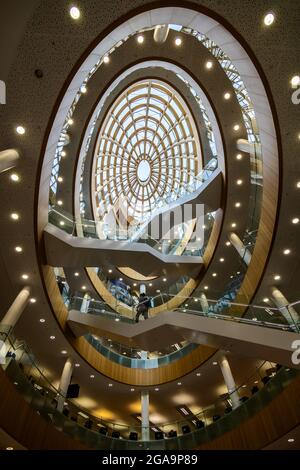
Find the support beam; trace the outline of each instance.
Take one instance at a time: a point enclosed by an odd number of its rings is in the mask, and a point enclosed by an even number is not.
[[[149,419],[149,391],[147,390],[142,390],[141,393],[141,407],[142,427],[142,440],[144,441],[148,441],[150,440]]]
[[[0,154],[0,173],[1,173],[15,167],[19,158],[19,154],[17,150],[13,149],[6,149],[8,150],[1,151]]]
[[[289,303],[285,296],[283,294],[278,288],[274,287],[272,289],[272,297],[274,302],[276,306],[281,312],[289,324],[294,324],[299,323],[300,319],[298,314],[294,308],[292,307],[288,307]]]
[[[59,389],[60,395],[58,399],[57,411],[61,412],[63,411],[65,399],[67,398],[67,394],[68,388],[71,382],[72,373],[73,373],[74,364],[72,358],[69,357],[66,361],[63,369],[60,381]]]
[[[224,354],[220,359],[219,363],[228,392],[229,396],[230,394],[230,399],[232,403],[232,408],[234,409],[238,407],[240,405],[238,392],[236,390],[236,386],[230,366],[227,358]]]
[[[242,259],[243,259],[247,266],[249,266],[251,259],[251,255],[250,251],[246,248],[242,241],[237,234],[236,234],[232,232],[229,235],[229,239],[231,243],[238,253]]]

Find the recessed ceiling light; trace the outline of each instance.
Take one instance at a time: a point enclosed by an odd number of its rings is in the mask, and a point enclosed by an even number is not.
[[[243,183],[242,179],[239,179],[236,181],[237,185],[242,185],[242,181]]]
[[[92,374],[91,376],[90,374],[90,378],[93,379],[96,377]]]
[[[228,240],[225,244],[226,246],[230,246],[231,244]]]
[[[159,391],[159,387],[158,389],[157,387],[153,390],[158,391]]]
[[[119,281],[122,282],[123,280],[123,278],[119,278]]]
[[[78,20],[80,18],[81,14],[79,8],[75,6],[74,6],[70,8],[70,16],[73,18],[71,19]]]
[[[180,382],[178,382],[177,385],[180,386],[183,384]]]
[[[291,251],[290,249],[286,249],[283,251],[284,255],[288,255],[292,252]]]
[[[115,318],[115,321],[118,322],[121,320],[119,318]]]
[[[182,39],[178,37],[175,39],[175,44],[176,46],[180,46],[182,43]]]
[[[217,273],[213,273],[212,276],[215,277],[217,276]]]
[[[299,218],[293,218],[292,221],[293,224],[298,224],[299,222]]]
[[[166,282],[167,280],[167,278],[163,278],[163,282]]]
[[[80,365],[79,363],[75,363],[75,367],[77,368],[81,366]]]
[[[237,154],[236,157],[237,160],[241,160],[242,158],[242,154]]]
[[[197,374],[196,372],[196,376],[199,376],[197,377],[201,376],[201,374],[199,371]]]
[[[105,64],[109,63],[110,59],[111,58],[107,55],[105,55],[103,59],[103,61]]]
[[[149,283],[149,287],[152,287],[153,284],[151,283]]]
[[[195,298],[194,301],[197,302],[198,302],[198,298]]]
[[[272,25],[275,19],[275,15],[272,13],[271,12],[267,13],[264,17],[264,23],[267,27],[268,26]]]
[[[275,279],[276,281],[281,279],[281,276],[279,275],[275,275],[274,277],[274,281]]]
[[[234,125],[233,129],[235,130],[233,131],[237,131],[241,128],[240,127],[237,123],[236,125]]]
[[[112,269],[110,269],[107,271],[111,274],[113,272]]]
[[[86,285],[82,286],[82,290],[86,290],[86,286],[84,286]]]
[[[232,228],[236,228],[236,223],[232,223],[231,226]]]
[[[108,386],[111,387],[114,385],[111,383],[109,383]]]
[[[144,42],[144,36],[142,35],[138,35],[137,40],[138,43],[141,44]]]
[[[29,279],[29,275],[28,274],[24,274],[20,277],[23,277],[21,278],[25,280]]]
[[[15,250],[17,253],[21,253],[23,250],[24,249],[20,246],[16,246],[15,249]]]
[[[185,307],[188,307],[188,304],[185,304]]]
[[[81,93],[85,94],[87,92],[87,88],[86,85],[82,85],[80,89]]]
[[[251,319],[254,321],[257,321],[257,318],[255,317]]]
[[[262,300],[266,303],[269,302],[269,298],[265,298]]]
[[[12,220],[19,220],[19,214],[17,213],[12,213],[10,217],[11,217]]]
[[[6,450],[11,451],[15,449],[12,447],[6,447]]]
[[[292,443],[296,440],[293,438],[289,438],[288,441],[290,443]]]
[[[207,69],[211,69],[213,67],[213,63],[211,61],[207,61],[206,63],[206,67]]]
[[[218,365],[218,362],[214,361],[213,364],[214,366]]]
[[[62,200],[58,200],[57,203],[60,207],[61,206],[63,205],[63,201]]]
[[[19,175],[15,173],[13,173],[10,175],[10,179],[14,182],[18,182],[20,179]]]
[[[19,135],[24,135],[26,131],[24,127],[22,126],[17,126],[16,131]]]
[[[131,388],[130,391],[133,392],[136,390],[133,388]]]
[[[241,205],[240,201],[239,203],[238,201],[236,204],[235,202],[235,207],[239,208]]]
[[[239,276],[240,272],[240,271],[238,271],[237,273]]]
[[[133,287],[137,287],[137,283],[133,283]]]
[[[66,355],[67,353],[67,351],[66,350],[63,350],[62,349],[61,354]]]
[[[57,182],[61,182],[59,183],[63,182],[63,177],[59,176],[57,180],[59,181]]]
[[[80,276],[79,275],[79,272],[75,272],[74,275],[76,277]]]
[[[300,85],[300,76],[298,75],[296,75],[292,77],[291,82],[292,87],[296,88],[297,87]]]
[[[51,335],[50,338],[50,340],[54,340],[57,338],[53,335]]]
[[[45,319],[44,318],[40,318],[40,320],[38,320],[42,323],[45,323]]]
[[[224,99],[227,100],[229,100],[231,96],[231,93],[227,92],[224,94]]]
[[[30,298],[30,302],[32,303],[36,303],[36,299],[34,298]]]
[[[204,290],[208,290],[208,286],[204,286]]]
[[[66,156],[66,151],[63,150],[61,153],[61,156],[64,157]]]
[[[71,117],[69,120],[68,118],[68,123],[69,125],[73,125],[74,123],[74,121]]]
[[[220,262],[224,262],[225,261],[224,258],[220,258]]]
[[[64,221],[60,221],[59,225],[60,223],[60,226],[64,226],[65,224],[65,222]]]
[[[158,293],[162,292],[158,289],[155,291]]]

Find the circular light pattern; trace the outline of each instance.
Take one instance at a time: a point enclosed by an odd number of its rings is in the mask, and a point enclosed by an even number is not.
[[[79,19],[81,15],[80,10],[75,6],[74,6],[70,8],[70,16],[75,20]]]
[[[19,214],[15,213],[12,213],[11,215],[11,219],[14,220],[19,220]]]
[[[292,252],[291,251],[290,249],[286,249],[283,251],[284,255],[288,255]]]
[[[206,63],[206,67],[207,69],[211,69],[213,67],[213,63],[211,61],[207,61]]]
[[[138,35],[137,40],[138,43],[141,44],[144,42],[144,36],[142,35]]]
[[[266,14],[264,18],[264,23],[267,27],[268,26],[272,25],[275,19],[275,15],[274,14],[270,12],[271,13]]]
[[[22,247],[18,246],[17,247],[16,245],[15,250],[17,253],[21,253],[23,251]]]
[[[19,135],[24,135],[25,133],[26,132],[24,127],[22,126],[17,126],[16,131]]]
[[[110,59],[108,55],[106,55],[105,57],[104,55],[103,61],[105,64],[109,63]]]
[[[298,224],[299,222],[299,218],[295,217],[297,218],[293,218],[292,221],[293,224]]]
[[[298,87],[300,84],[300,77],[299,75],[295,75],[291,80],[291,83],[292,87]]]
[[[14,173],[10,175],[10,179],[14,182],[18,182],[20,179],[19,175],[15,173]]]
[[[182,43],[182,39],[178,37],[178,38],[175,39],[175,44],[176,46],[180,46]]]
[[[170,196],[175,200],[185,194],[188,189],[189,184],[195,183],[196,177],[201,169],[201,152],[196,128],[193,117],[182,97],[170,86],[159,80],[143,80],[132,85],[121,94],[110,109],[100,130],[95,155],[95,187],[97,218],[104,219],[117,204],[124,204],[132,225],[145,219],[154,208],[162,206],[166,198]]]

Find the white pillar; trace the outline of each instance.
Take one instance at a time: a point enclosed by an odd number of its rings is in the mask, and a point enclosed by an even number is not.
[[[149,441],[150,437],[149,420],[149,394],[148,390],[144,391],[145,390],[141,391],[141,407],[142,427],[142,440],[145,441]]]
[[[89,312],[88,311],[90,300],[91,298],[89,294],[85,294],[83,298],[82,303],[80,308],[80,312],[85,313]]]
[[[299,316],[295,309],[292,307],[287,307],[289,303],[288,301],[279,289],[273,286],[272,291],[272,297],[276,306],[280,309],[280,311],[286,319],[289,324],[297,323],[300,321]]]
[[[8,170],[16,166],[17,161],[19,158],[19,154],[17,150],[13,149],[6,149],[8,150],[1,151],[0,154],[0,173],[4,171]]]
[[[209,306],[206,295],[203,293],[202,293],[199,298],[201,306],[201,308],[203,312],[204,313],[208,313],[209,311]]]
[[[139,290],[140,288],[140,294],[144,293],[145,295],[146,293],[146,285],[144,284],[140,284]]]
[[[30,287],[26,286],[21,290],[8,310],[2,319],[0,325],[4,327],[9,327],[11,330],[15,326],[21,315],[28,303],[30,295]],[[0,364],[3,364],[5,361],[5,357],[6,353],[4,345],[6,341],[0,340]]]
[[[220,360],[219,363],[223,376],[232,404],[232,408],[234,409],[238,407],[240,405],[238,392],[236,390],[236,386],[231,370],[227,357],[223,355]]]
[[[155,27],[154,34],[154,41],[158,43],[164,43],[167,39],[167,38],[169,31],[169,25],[158,25]]]
[[[63,411],[64,403],[67,396],[67,394],[68,388],[70,384],[73,371],[74,365],[72,358],[69,357],[66,361],[63,369],[60,381],[59,390],[60,394],[58,400],[57,410],[61,412]]]
[[[251,259],[251,254],[250,252],[245,246],[237,234],[231,232],[229,235],[229,239],[231,243],[236,250],[247,265],[247,267],[250,263]]]

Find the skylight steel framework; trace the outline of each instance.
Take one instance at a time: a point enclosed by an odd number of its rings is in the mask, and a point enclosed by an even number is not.
[[[129,217],[140,222],[154,210],[161,199],[171,195],[181,197],[185,187],[194,182],[202,167],[201,151],[197,129],[192,115],[186,103],[176,90],[166,83],[159,80],[150,79],[136,82],[125,90],[118,98],[109,111],[99,132],[95,155],[95,187],[97,215],[101,220],[107,214],[111,207],[116,205],[120,199],[127,199]]]

